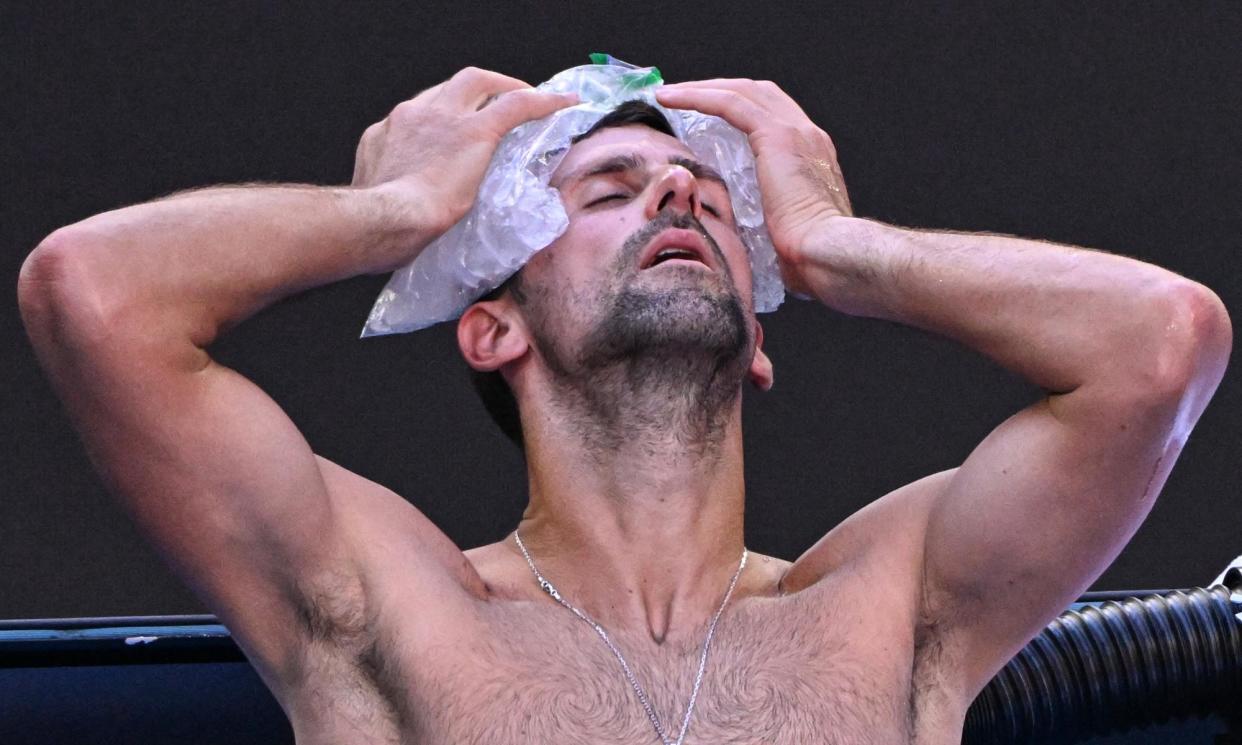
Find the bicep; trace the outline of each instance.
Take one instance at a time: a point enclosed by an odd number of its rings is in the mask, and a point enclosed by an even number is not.
[[[295,638],[305,627],[305,599],[317,586],[330,587],[340,606],[357,601],[361,589],[356,561],[340,530],[333,500],[311,447],[277,404],[254,384],[236,372],[213,362],[194,372],[166,369],[159,363],[130,360],[122,364],[100,364],[94,371],[100,378],[80,393],[76,417],[92,460],[124,508],[175,571],[229,627],[247,652],[278,669],[289,659]]]
[[[1081,390],[1039,401],[1005,421],[978,446],[931,500],[926,530],[922,574],[922,617],[941,643],[954,649],[967,687],[980,687],[1026,642],[1079,595],[1113,560],[1149,511],[1178,453],[1181,441],[1172,435],[1173,402],[1116,401],[1109,392]]]
[[[201,336],[178,315],[115,300],[71,253],[49,248],[28,259],[19,282],[19,304],[34,349],[105,483],[173,569],[224,621],[260,671],[286,677],[305,660],[303,645],[317,634],[359,618],[375,573],[368,529],[357,515],[360,502],[383,512],[404,550],[402,565],[421,583],[459,587],[469,571],[459,550],[415,508],[393,493],[315,455],[303,436],[274,400],[242,375],[219,364],[191,339]]]
[[[248,656],[276,691],[301,680],[311,656],[349,654],[371,634],[378,585],[398,573],[408,589],[460,600],[419,618],[423,631],[433,632],[469,603],[476,578],[458,547],[415,507],[391,491],[317,455],[279,405],[245,376],[211,361],[197,373],[126,370],[124,385],[107,386],[115,398],[100,409],[98,435],[90,437],[91,453],[120,500],[166,560],[224,622]]]

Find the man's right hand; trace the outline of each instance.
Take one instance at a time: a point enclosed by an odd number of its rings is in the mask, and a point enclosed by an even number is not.
[[[424,223],[445,231],[463,217],[474,202],[480,182],[500,140],[510,129],[576,103],[576,96],[536,91],[523,81],[479,68],[465,68],[449,79],[396,106],[386,118],[366,129],[358,145],[352,185],[358,187],[391,185],[398,195],[417,201]]]

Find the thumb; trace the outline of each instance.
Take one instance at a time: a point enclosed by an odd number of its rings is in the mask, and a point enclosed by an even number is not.
[[[523,89],[508,92],[501,95],[479,112],[479,116],[485,117],[489,124],[498,135],[502,135],[520,124],[550,115],[556,111],[579,103],[576,94],[562,94],[538,91],[533,89]]]

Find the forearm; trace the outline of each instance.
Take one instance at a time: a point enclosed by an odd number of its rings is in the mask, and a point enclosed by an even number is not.
[[[831,218],[808,243],[802,272],[818,299],[845,313],[885,319],[925,329],[962,342],[1037,385],[1053,392],[1070,392],[1092,381],[1188,375],[1206,338],[1216,341],[1206,364],[1216,363],[1222,341],[1227,356],[1228,320],[1212,292],[1164,269],[1115,255],[1013,237],[909,230],[859,218]]]
[[[179,335],[204,348],[222,331],[275,301],[299,291],[361,274],[389,271],[410,258],[432,237],[435,227],[419,223],[417,205],[386,190],[290,185],[214,187],[103,213],[56,231],[36,249],[23,269],[23,293],[45,293],[42,303],[82,304],[81,312],[107,317],[105,323],[141,323],[154,332]],[[73,317],[62,309],[61,318]]]

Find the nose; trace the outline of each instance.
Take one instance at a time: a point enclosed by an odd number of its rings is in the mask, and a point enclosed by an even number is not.
[[[685,168],[679,165],[669,165],[657,176],[648,195],[646,207],[646,218],[652,220],[658,213],[667,208],[671,208],[680,213],[689,213],[696,219],[701,219],[702,208],[698,188],[697,179]]]

